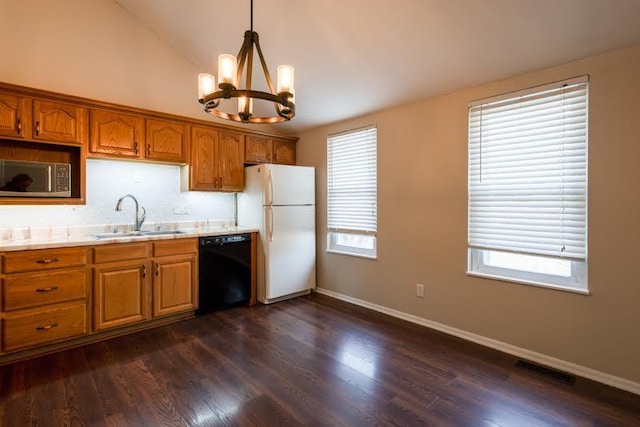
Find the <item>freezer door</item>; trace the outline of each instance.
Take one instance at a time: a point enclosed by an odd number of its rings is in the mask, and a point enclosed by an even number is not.
[[[302,205],[315,204],[315,169],[312,167],[268,164],[265,173],[265,205],[272,205],[276,206],[287,205]]]
[[[264,294],[259,291],[259,296],[264,295],[264,299],[268,300],[315,288],[316,271],[315,266],[315,206],[266,206],[264,210],[266,223],[264,238],[265,245]]]

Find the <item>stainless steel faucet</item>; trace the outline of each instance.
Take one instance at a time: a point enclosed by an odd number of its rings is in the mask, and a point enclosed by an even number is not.
[[[134,231],[139,231],[146,218],[146,210],[144,207],[140,206],[136,198],[132,194],[127,194],[119,199],[116,206],[115,211],[121,211],[121,206],[123,199],[128,197],[132,199],[135,203],[135,212],[134,227]],[[143,212],[141,217],[139,214],[139,209],[141,208]]]

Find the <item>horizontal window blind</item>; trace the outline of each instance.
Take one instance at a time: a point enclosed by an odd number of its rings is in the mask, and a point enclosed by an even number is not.
[[[327,144],[328,190],[328,231],[345,232],[360,234],[375,235],[377,230],[377,130],[375,126],[329,136]]]
[[[584,77],[581,81],[561,82],[554,87],[520,93],[496,101],[472,105],[469,109],[469,196],[468,238],[470,248],[481,248],[582,259],[586,259],[587,183],[587,135],[588,81]]]

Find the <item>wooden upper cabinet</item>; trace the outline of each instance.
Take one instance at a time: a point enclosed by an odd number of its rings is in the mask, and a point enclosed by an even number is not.
[[[273,163],[281,164],[296,165],[296,146],[295,142],[286,140],[274,139],[273,142]]]
[[[92,109],[90,112],[90,141],[89,152],[119,157],[139,158],[142,152],[145,148],[145,120],[143,116],[140,116],[105,110],[98,110]]]
[[[245,162],[255,164],[262,163],[271,163],[272,143],[272,139],[264,137],[249,135],[247,135],[245,143]]]
[[[217,165],[219,172],[218,190],[225,191],[242,191],[244,187],[244,135],[226,131],[220,131],[217,149]]]
[[[146,119],[146,147],[144,157],[148,159],[171,162],[186,163],[188,158],[188,150],[189,146],[188,139],[189,136],[188,131],[189,126],[185,123],[165,120],[153,119]]]
[[[191,145],[190,190],[211,191],[242,191],[244,184],[244,172],[243,168],[244,158],[244,135],[234,132],[219,130],[212,128],[193,126],[191,130]]]
[[[295,165],[296,161],[296,146],[294,141],[260,136],[247,135],[245,146],[245,162],[250,164],[269,163]]]
[[[211,191],[216,189],[218,174],[215,163],[216,159],[216,148],[218,140],[218,131],[210,128],[193,126],[191,129],[191,151],[190,174],[190,182],[189,189],[196,191]]]
[[[86,139],[87,110],[83,107],[66,103],[35,99],[33,102],[33,139],[49,142],[58,142],[82,145]]]
[[[29,138],[31,135],[31,106],[28,98],[21,97],[16,95],[0,92],[0,136],[14,138]]]

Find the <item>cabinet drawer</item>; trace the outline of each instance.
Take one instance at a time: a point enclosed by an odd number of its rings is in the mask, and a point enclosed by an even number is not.
[[[19,274],[7,276],[3,292],[4,310],[8,311],[79,299],[86,297],[86,270],[82,268],[70,269],[50,272]]]
[[[175,255],[196,254],[197,250],[197,239],[175,239],[173,240],[166,240],[153,242],[153,256],[157,257]]]
[[[6,314],[3,326],[3,350],[7,352],[49,343],[81,335],[87,333],[86,308],[85,303],[68,303],[55,306],[50,306],[45,309],[37,310],[26,310]]]
[[[145,242],[139,243],[128,243],[100,246],[94,247],[94,263],[98,264],[103,263],[147,258],[149,251],[149,244]]]
[[[86,248],[59,248],[57,249],[50,249],[26,251],[14,252],[9,252],[5,254],[4,265],[4,272],[9,273],[55,269],[65,267],[84,266],[86,262]]]

